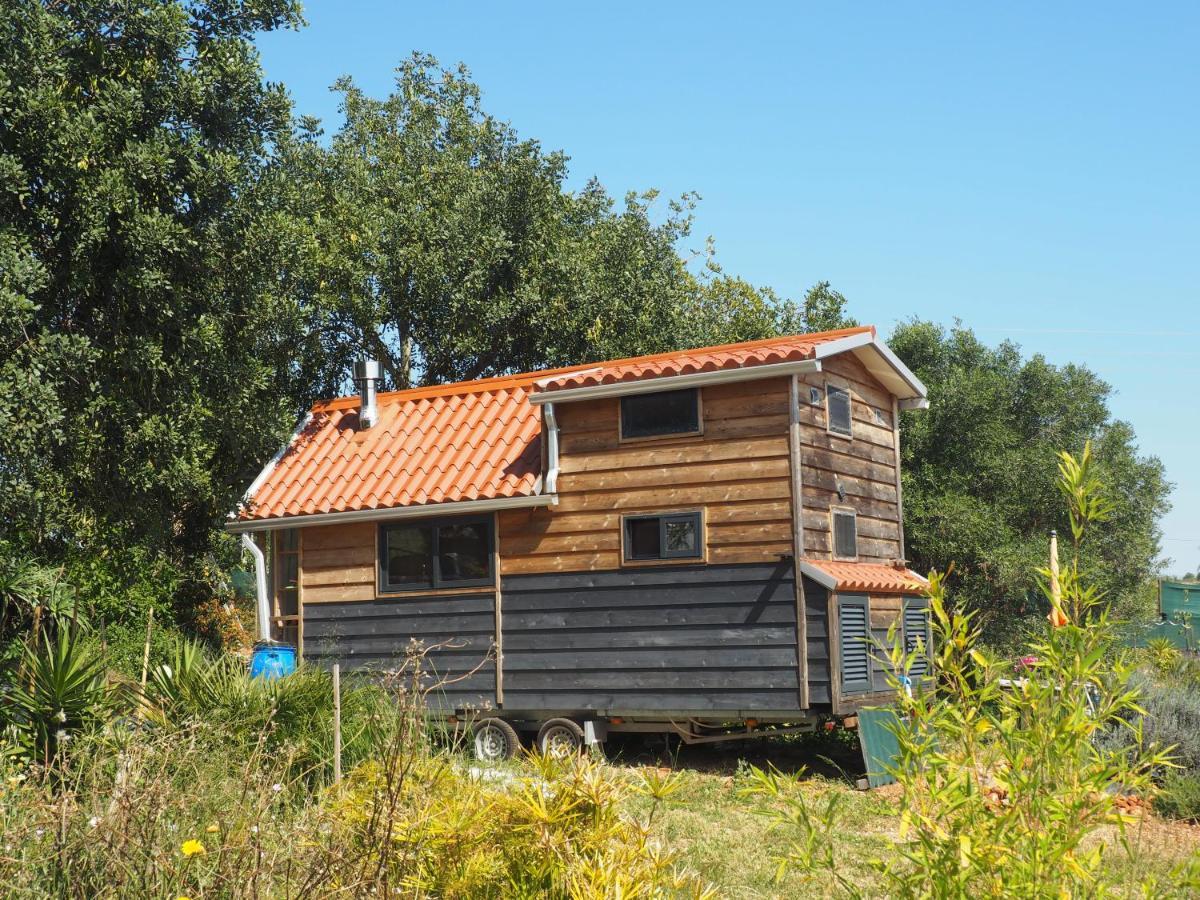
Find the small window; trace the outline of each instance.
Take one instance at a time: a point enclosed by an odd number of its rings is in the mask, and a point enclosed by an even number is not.
[[[833,556],[838,559],[857,559],[856,513],[852,510],[840,510],[834,509],[832,513],[833,529]]]
[[[702,556],[701,517],[699,511],[672,515],[625,517],[624,522],[625,538],[624,559],[634,561],[664,559],[679,559],[698,558]]]
[[[845,436],[852,436],[851,415],[851,397],[847,390],[830,385],[826,385],[826,391],[827,427],[830,432]]]
[[[659,392],[627,396],[620,398],[620,429],[622,438],[650,437],[677,434],[696,434],[700,432],[699,389],[691,389]]]
[[[493,541],[491,520],[487,518],[447,519],[381,525],[379,535],[380,591],[397,592],[492,584],[492,553]]]

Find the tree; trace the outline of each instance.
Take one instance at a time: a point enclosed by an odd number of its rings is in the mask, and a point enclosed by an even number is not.
[[[88,0],[67,4],[12,0],[0,6],[0,515],[8,538],[46,561],[144,548],[196,573],[216,534],[213,526],[233,504],[245,471],[262,462],[295,412],[295,373],[286,363],[295,336],[286,329],[297,318],[276,290],[275,251],[257,185],[271,165],[272,148],[290,129],[290,105],[283,88],[264,84],[253,39],[256,32],[300,23],[294,0],[250,0],[238,3]]]
[[[316,122],[305,121],[285,150],[286,171],[279,174],[278,187],[307,230],[293,241],[298,253],[289,270],[289,288],[301,301],[320,356],[320,393],[339,390],[356,355],[379,357],[391,387],[407,387],[764,336],[803,327],[804,314],[791,304],[719,271],[709,247],[703,276],[693,276],[678,246],[690,234],[693,194],[663,203],[657,192],[628,193],[620,205],[593,179],[578,193],[566,190],[567,157],[546,151],[482,109],[480,92],[464,68],[442,69],[433,57],[417,54],[399,66],[394,92],[382,100],[370,98],[346,78],[337,83],[345,119],[325,148]],[[825,286],[811,308],[815,319],[836,314],[840,297]]]
[[[960,585],[956,593],[980,610],[980,621],[989,640],[1003,643],[1016,639],[1025,619],[1046,613],[1031,572],[1046,560],[1050,530],[1066,535],[1067,522],[1060,509],[1053,476],[1057,449],[1079,452],[1091,440],[1096,471],[1109,487],[1114,506],[1108,520],[1095,528],[1082,559],[1109,600],[1127,610],[1136,605],[1147,580],[1155,573],[1159,547],[1158,519],[1168,508],[1169,486],[1159,459],[1139,454],[1131,426],[1112,419],[1106,402],[1112,389],[1085,366],[1053,366],[1040,356],[1024,359],[1016,345],[1007,342],[990,349],[960,324],[949,330],[917,320],[898,326],[889,344],[929,387],[930,409],[905,414],[902,421],[906,543],[915,566],[922,571],[954,565]]]

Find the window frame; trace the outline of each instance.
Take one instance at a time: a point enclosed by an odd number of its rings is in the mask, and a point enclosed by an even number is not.
[[[858,561],[859,557],[858,548],[857,517],[857,510],[851,507],[839,506],[831,506],[829,511],[830,519],[830,536],[831,540],[830,551],[832,559],[843,561]],[[850,556],[838,554],[837,531],[836,520],[838,515],[848,515],[852,518],[854,527],[854,555]]]
[[[828,434],[852,441],[854,436],[853,421],[853,393],[849,387],[845,387],[826,381],[824,389],[824,406],[826,422],[826,430]],[[835,392],[845,394],[846,398],[848,414],[848,425],[846,431],[842,431],[834,427],[832,419],[832,409],[831,396]]]
[[[425,594],[463,589],[495,586],[496,572],[495,558],[496,540],[495,516],[489,514],[402,519],[381,522],[377,529],[376,556],[376,595]],[[439,531],[442,526],[480,524],[485,526],[487,537],[486,561],[487,565],[487,575],[479,578],[443,580],[441,573]],[[387,564],[387,534],[389,529],[403,527],[427,527],[431,529],[431,549],[430,553],[431,581],[413,585],[392,586],[388,581]]]
[[[700,386],[690,388],[679,388],[625,395],[617,398],[617,411],[618,439],[620,443],[675,440],[703,436],[704,430],[703,391]],[[683,393],[694,393],[697,426],[695,430],[643,435],[626,435],[624,408],[627,400],[652,396],[656,394]]]
[[[685,510],[622,515],[620,521],[620,540],[621,562],[623,566],[655,565],[689,563],[704,563],[707,559],[707,543],[705,533],[705,518],[703,509]],[[628,526],[632,521],[659,519],[659,533],[660,555],[653,557],[630,557],[630,544]],[[697,545],[695,554],[668,553],[666,549],[666,528],[669,521],[685,519],[695,522]]]

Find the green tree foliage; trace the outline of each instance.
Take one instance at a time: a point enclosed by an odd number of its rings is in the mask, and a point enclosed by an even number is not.
[[[399,67],[394,91],[381,101],[367,96],[347,78],[338,82],[345,121],[324,147],[315,122],[306,121],[284,153],[288,166],[274,183],[295,215],[294,261],[289,267],[289,289],[301,299],[310,333],[310,359],[319,359],[319,394],[339,390],[354,357],[367,353],[382,360],[390,386],[404,387],[770,335],[802,327],[805,311],[720,271],[711,258],[701,277],[693,275],[678,249],[690,232],[693,194],[663,203],[655,191],[627,194],[620,205],[594,180],[577,192],[566,190],[567,160],[563,153],[546,151],[482,109],[480,92],[464,68],[444,69],[431,57],[417,54]],[[839,298],[824,285],[812,306],[814,319],[837,318]]]
[[[1110,488],[1114,506],[1107,521],[1096,527],[1083,554],[1095,584],[1121,612],[1132,612],[1155,570],[1159,547],[1158,519],[1168,508],[1168,486],[1160,460],[1139,454],[1131,426],[1111,418],[1107,403],[1112,389],[1085,366],[1053,366],[1037,355],[1026,360],[1012,342],[993,348],[983,345],[970,330],[958,325],[949,331],[924,321],[899,325],[888,343],[929,387],[931,408],[905,415],[902,425],[906,539],[910,557],[921,571],[954,563],[959,594],[980,610],[980,622],[989,641],[1013,641],[1027,620],[1046,613],[1033,573],[1034,566],[1045,564],[1050,530],[1068,536],[1068,523],[1058,503],[1053,473],[1057,447],[1078,452],[1090,439],[1097,473]]]
[[[253,40],[255,32],[299,23],[298,5],[290,0],[252,0],[238,3],[87,0],[74,4],[13,0],[0,6],[0,517],[9,538],[49,561],[109,547],[118,573],[125,548],[144,547],[179,566],[202,559],[212,546],[215,524],[232,505],[245,473],[265,459],[294,414],[295,372],[285,364],[293,344],[287,300],[277,292],[269,217],[255,188],[271,163],[272,146],[290,129],[290,105],[283,88],[264,84]]]

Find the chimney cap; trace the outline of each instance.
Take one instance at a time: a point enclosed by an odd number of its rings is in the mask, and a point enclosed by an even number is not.
[[[355,361],[353,368],[354,373],[353,378],[356,381],[371,380],[380,380],[380,365],[378,361],[371,359],[361,359]]]

